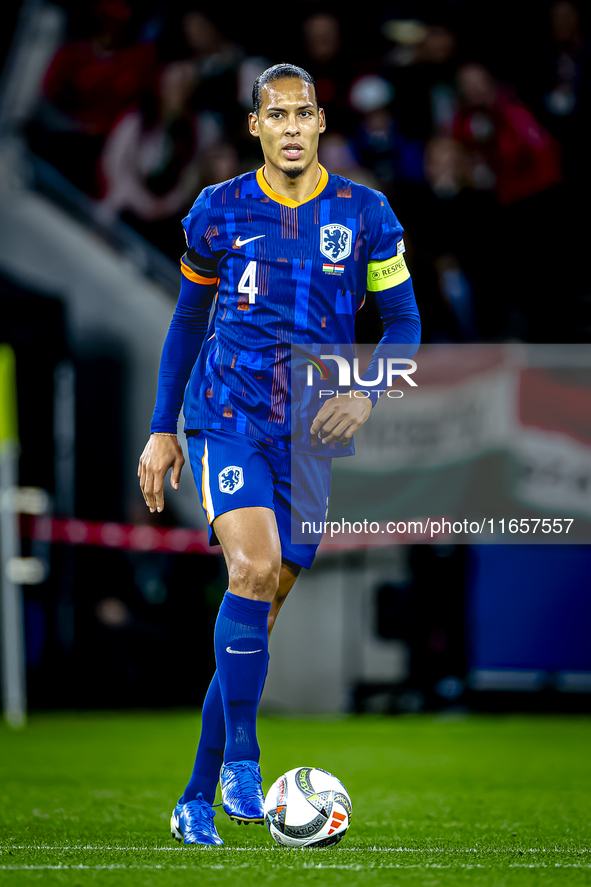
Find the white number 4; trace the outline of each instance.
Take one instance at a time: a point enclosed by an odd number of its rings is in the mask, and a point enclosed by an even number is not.
[[[249,304],[255,304],[255,297],[258,293],[258,289],[256,285],[256,266],[257,264],[255,260],[249,262],[242,276],[238,285],[238,292],[241,293],[247,294],[249,298]]]

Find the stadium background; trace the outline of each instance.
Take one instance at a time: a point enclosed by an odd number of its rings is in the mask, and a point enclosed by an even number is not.
[[[329,169],[384,191],[403,223],[426,343],[588,343],[591,335],[591,297],[584,216],[591,186],[586,150],[591,96],[590,24],[582,3],[474,2],[373,3],[359,16],[344,15],[342,4],[293,3],[277,17],[234,5],[231,14],[192,4],[103,0],[89,5],[28,1],[10,10],[4,35],[0,111],[0,341],[12,346],[16,359],[20,452],[18,485],[38,490],[19,520],[23,561],[14,581],[23,591],[28,701],[32,709],[200,705],[213,666],[210,637],[226,579],[220,557],[200,553],[200,536],[139,535],[132,527],[204,528],[187,464],[180,494],[168,494],[163,516],[148,516],[137,485],[136,463],[148,435],[160,350],[175,302],[183,238],[179,220],[202,187],[260,165],[257,146],[245,130],[252,81],[267,64],[290,59],[314,74],[328,123],[320,158]],[[322,555],[310,576],[302,577],[278,628],[264,704],[272,710],[410,712],[451,708],[590,710],[591,656],[582,626],[589,625],[589,549],[585,546],[393,546],[376,552],[351,546]],[[375,343],[380,337],[379,319],[371,303],[359,318],[358,341]],[[170,680],[170,664],[189,650],[196,678],[189,683]]]

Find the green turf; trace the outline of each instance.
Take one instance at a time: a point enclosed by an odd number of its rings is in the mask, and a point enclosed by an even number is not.
[[[20,734],[0,727],[0,882],[10,884],[113,885],[235,885],[268,885],[334,884],[469,885],[504,885],[591,884],[591,719],[580,717],[468,716],[454,719],[434,716],[362,717],[328,720],[263,718],[260,722],[264,786],[297,765],[319,766],[333,771],[348,788],[353,800],[353,825],[342,843],[330,850],[286,850],[275,846],[264,826],[237,827],[220,811],[215,819],[226,848],[183,848],[171,840],[168,825],[171,809],[184,785],[192,762],[199,718],[185,712],[35,715]]]

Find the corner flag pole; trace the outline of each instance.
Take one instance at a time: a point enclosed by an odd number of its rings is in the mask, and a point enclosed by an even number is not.
[[[10,727],[17,729],[26,725],[26,682],[23,607],[21,588],[11,580],[9,568],[10,561],[19,556],[20,549],[15,502],[15,495],[18,484],[18,455],[19,451],[15,359],[13,349],[8,344],[0,344],[0,634],[0,645],[2,688],[2,701],[5,720]]]

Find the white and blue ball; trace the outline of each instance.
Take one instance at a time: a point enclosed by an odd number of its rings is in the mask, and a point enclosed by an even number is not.
[[[352,805],[350,797],[342,783],[332,774],[320,768],[298,767],[286,773],[277,779],[267,793],[264,806],[265,822],[271,835],[278,844],[292,848],[315,847],[326,847],[339,843],[351,825]]]

